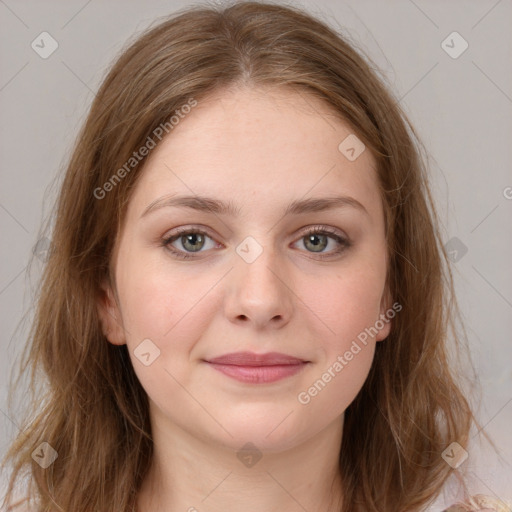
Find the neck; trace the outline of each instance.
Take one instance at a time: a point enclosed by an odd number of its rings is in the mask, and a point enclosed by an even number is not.
[[[152,465],[144,481],[138,497],[138,512],[182,511],[187,512],[224,512],[233,510],[277,512],[284,510],[288,512],[339,512],[341,508],[341,480],[339,470],[339,456],[343,423],[343,416],[338,418],[317,435],[285,451],[259,452],[244,452],[192,436],[173,423],[152,420],[153,430],[154,452]]]

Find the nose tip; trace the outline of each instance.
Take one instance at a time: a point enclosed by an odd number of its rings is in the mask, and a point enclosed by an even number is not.
[[[267,325],[276,326],[284,325],[290,318],[291,306],[289,287],[285,285],[283,278],[275,271],[276,265],[275,253],[269,250],[265,250],[255,239],[247,240],[252,237],[247,237],[239,247],[242,253],[241,260],[232,274],[232,281],[231,292],[226,300],[226,313],[231,320],[246,323],[253,322],[260,327]]]

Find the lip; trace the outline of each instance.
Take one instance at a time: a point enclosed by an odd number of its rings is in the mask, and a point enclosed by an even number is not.
[[[263,354],[258,354],[250,352],[238,352],[228,354],[210,359],[206,361],[212,368],[230,377],[242,382],[257,384],[258,383],[269,383],[278,381],[296,374],[302,370],[309,362],[295,357],[280,353],[275,352]]]
[[[308,362],[299,358],[291,356],[281,353],[273,352],[261,354],[246,351],[227,354],[207,360],[209,363],[229,365],[246,366],[264,366],[287,365],[297,364],[306,362]]]

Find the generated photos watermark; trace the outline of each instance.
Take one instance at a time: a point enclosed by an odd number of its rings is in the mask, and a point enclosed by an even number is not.
[[[133,152],[132,156],[100,187],[95,188],[93,192],[94,197],[99,200],[103,199],[114,187],[118,185],[127,174],[136,167],[141,160],[146,157],[157,144],[156,140],[161,141],[163,137],[171,132],[174,128],[198,103],[194,98],[190,98],[187,102],[174,112],[167,122],[161,124],[155,128],[150,136],[148,136],[145,142],[138,150]]]
[[[297,397],[298,401],[303,405],[309,404],[314,397],[325,388],[327,384],[341,372],[354,358],[362,349],[361,344],[366,347],[369,337],[375,337],[384,327],[388,323],[402,310],[402,305],[396,302],[385,313],[381,314],[379,318],[372,327],[366,328],[357,335],[357,340],[353,340],[349,349],[343,355],[339,355],[334,363],[306,390],[299,393]]]

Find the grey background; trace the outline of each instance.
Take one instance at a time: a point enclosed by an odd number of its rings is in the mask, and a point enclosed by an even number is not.
[[[511,157],[512,99],[512,38],[511,34],[512,4],[511,0],[451,1],[360,1],[310,0],[297,3],[347,35],[377,63],[396,93],[429,152],[433,188],[444,229],[444,240],[459,251],[454,267],[457,292],[469,337],[471,351],[482,387],[482,397],[478,415],[487,433],[493,437],[503,461],[474,435],[465,466],[471,477],[471,491],[512,499],[512,455],[512,346],[509,334],[512,330],[512,187]],[[1,253],[0,282],[1,348],[0,369],[0,456],[17,431],[15,418],[8,416],[6,403],[8,377],[25,341],[27,326],[20,323],[23,313],[31,317],[33,287],[25,272],[30,254],[39,238],[42,216],[47,214],[56,194],[55,177],[62,172],[78,129],[107,67],[132,35],[143,30],[157,18],[193,2],[165,1],[30,1],[0,0],[0,138],[1,157],[0,219]],[[49,32],[60,46],[48,59],[42,59],[30,46],[43,30]],[[467,50],[454,60],[440,45],[455,30],[470,44]],[[447,495],[431,510],[437,510],[453,497]],[[35,279],[41,266],[35,258]]]

